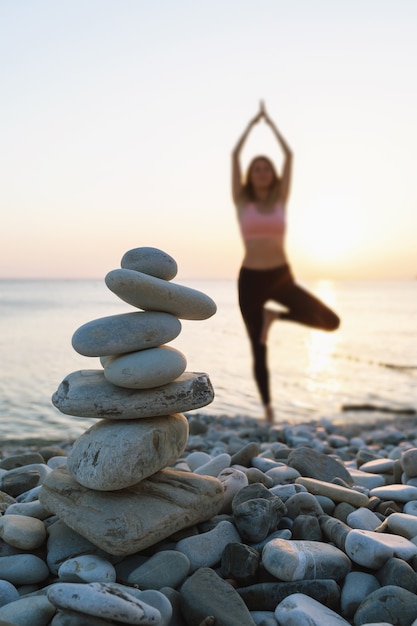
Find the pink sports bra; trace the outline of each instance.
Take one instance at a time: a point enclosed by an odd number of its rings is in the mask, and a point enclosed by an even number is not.
[[[285,231],[286,224],[285,215],[285,207],[280,201],[274,205],[272,212],[264,212],[258,211],[255,204],[251,203],[245,206],[241,211],[239,220],[242,236],[245,241],[254,239],[282,237]]]

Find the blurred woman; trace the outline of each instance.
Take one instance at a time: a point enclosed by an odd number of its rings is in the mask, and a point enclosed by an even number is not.
[[[245,250],[238,281],[239,304],[251,345],[254,377],[263,403],[265,420],[272,423],[274,416],[271,400],[267,362],[267,339],[270,326],[275,320],[292,321],[314,328],[330,331],[337,329],[340,323],[339,317],[321,301],[296,284],[288,262],[285,250],[286,210],[290,188],[293,154],[287,143],[261,103],[260,110],[247,126],[232,153],[232,192]],[[276,138],[284,156],[282,172],[278,174],[272,161],[264,156],[257,156],[251,162],[243,180],[240,164],[240,155],[244,144],[253,127],[262,120],[265,121]],[[274,301],[284,308],[281,312],[264,306],[267,301]]]

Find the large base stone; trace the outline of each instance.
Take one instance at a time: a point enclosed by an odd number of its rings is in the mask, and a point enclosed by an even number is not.
[[[52,397],[52,401],[55,407],[65,414],[81,417],[115,419],[133,419],[181,413],[203,407],[211,403],[214,397],[214,390],[207,374],[201,373],[185,372],[174,381],[165,385],[151,389],[128,389],[116,386],[106,380],[102,370],[81,370],[69,374],[61,383]]]
[[[134,486],[124,490],[107,492],[100,492],[87,489],[79,484],[70,477],[65,467],[59,467],[48,475],[43,484],[40,494],[40,501],[45,508],[59,517],[65,524],[100,548],[113,555],[124,556],[135,553],[155,544],[182,529],[209,519],[219,511],[223,502],[223,487],[220,481],[215,478],[170,470],[162,470]]]

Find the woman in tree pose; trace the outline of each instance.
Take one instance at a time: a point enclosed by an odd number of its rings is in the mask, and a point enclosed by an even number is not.
[[[245,251],[238,281],[239,304],[251,345],[254,375],[264,408],[265,420],[272,424],[274,417],[271,401],[267,360],[267,337],[270,326],[276,320],[286,320],[300,323],[310,327],[330,331],[337,329],[340,323],[339,317],[321,301],[295,283],[285,252],[286,208],[289,195],[293,155],[287,143],[261,103],[260,110],[247,126],[232,153],[232,194],[236,209]],[[263,119],[276,137],[284,156],[282,173],[278,174],[272,161],[264,156],[257,156],[251,162],[243,180],[240,164],[240,153],[251,129]],[[280,312],[264,306],[268,300],[276,302],[286,308]]]

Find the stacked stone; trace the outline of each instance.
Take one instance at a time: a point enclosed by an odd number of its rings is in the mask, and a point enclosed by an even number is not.
[[[185,450],[188,439],[188,421],[183,413],[209,404],[215,395],[207,373],[186,372],[186,358],[180,351],[166,345],[178,336],[181,330],[180,319],[205,320],[216,312],[216,304],[203,292],[170,282],[177,274],[177,264],[172,257],[158,249],[145,247],[131,250],[122,257],[121,268],[109,272],[105,278],[107,287],[124,301],[140,310],[89,321],[73,333],[72,346],[82,355],[100,358],[102,369],[89,369],[71,373],[62,382],[52,398],[53,404],[63,413],[79,417],[98,418],[97,422],[74,442],[65,466],[56,468],[44,481],[40,499],[44,507],[57,515],[69,527],[112,556],[124,556],[138,552],[184,528],[208,519],[220,510],[223,500],[223,487],[218,479],[169,469]]]

